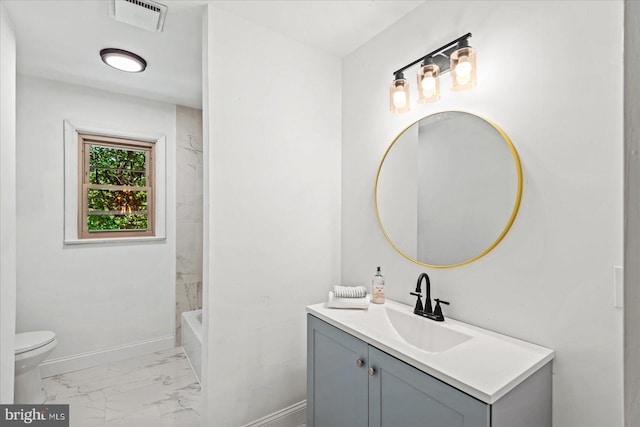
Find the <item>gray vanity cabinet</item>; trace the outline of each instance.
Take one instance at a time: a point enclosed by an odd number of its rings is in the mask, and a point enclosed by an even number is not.
[[[307,413],[308,427],[368,427],[368,376],[367,372],[368,344],[314,317],[309,314],[307,327],[308,347],[307,355],[308,361]]]
[[[490,409],[488,405],[410,366],[313,316],[308,315],[308,366],[307,427],[349,427],[353,426],[388,427],[485,427],[490,425]]]
[[[488,405],[438,380],[375,348],[369,346],[369,365],[375,370],[369,380],[369,427],[419,427],[485,427],[490,425],[490,417]]]

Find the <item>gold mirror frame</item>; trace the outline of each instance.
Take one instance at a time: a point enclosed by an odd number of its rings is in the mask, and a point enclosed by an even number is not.
[[[519,157],[514,145],[510,139],[500,127],[492,121],[482,116],[463,110],[447,110],[427,115],[415,121],[404,128],[394,139],[385,152],[377,171],[374,189],[374,202],[378,224],[384,236],[391,246],[401,255],[408,260],[421,266],[433,268],[452,268],[462,266],[478,260],[495,248],[499,244],[510,229],[517,215],[522,197],[523,181],[523,177],[521,165]],[[507,144],[514,159],[518,181],[516,198],[511,215],[505,227],[498,237],[492,244],[479,254],[472,258],[459,263],[448,265],[434,265],[421,262],[409,256],[401,250],[395,245],[386,231],[382,223],[378,206],[378,183],[382,167],[387,156],[394,145],[408,129],[422,120],[435,114],[448,113],[457,113],[455,112],[468,114],[476,117],[490,124],[503,138]]]

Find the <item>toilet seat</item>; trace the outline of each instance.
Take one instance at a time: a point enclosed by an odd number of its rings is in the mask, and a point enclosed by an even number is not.
[[[21,354],[44,346],[55,340],[55,333],[48,331],[32,331],[34,332],[18,333],[15,337],[15,355]]]

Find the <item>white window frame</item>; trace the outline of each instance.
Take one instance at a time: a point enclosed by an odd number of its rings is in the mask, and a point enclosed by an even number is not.
[[[148,134],[118,130],[106,126],[89,123],[71,122],[65,119],[64,124],[64,244],[86,244],[136,242],[160,240],[166,240],[166,136]],[[119,237],[112,237],[85,239],[81,239],[78,234],[78,222],[79,202],[78,197],[79,163],[78,154],[79,134],[84,134],[144,141],[150,142],[155,145],[155,226],[155,236]]]

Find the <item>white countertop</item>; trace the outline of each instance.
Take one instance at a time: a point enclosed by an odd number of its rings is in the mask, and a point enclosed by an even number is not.
[[[368,310],[329,309],[325,303],[314,304],[307,307],[307,312],[430,375],[488,404],[495,402],[555,357],[553,350],[450,319],[438,323],[444,327],[472,336],[472,338],[448,350],[438,353],[430,353],[408,344],[395,330],[387,318],[386,310],[406,311],[413,315],[413,307],[388,300],[383,305],[371,304]],[[419,321],[430,322],[434,321],[414,315]]]

